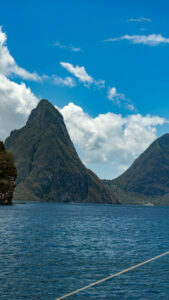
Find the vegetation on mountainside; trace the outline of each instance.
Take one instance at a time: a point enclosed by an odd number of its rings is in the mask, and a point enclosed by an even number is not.
[[[13,155],[9,152],[6,151],[4,146],[3,142],[0,142],[0,204],[11,204],[12,202],[13,195],[15,186],[15,181],[17,174],[16,169],[14,163]]]

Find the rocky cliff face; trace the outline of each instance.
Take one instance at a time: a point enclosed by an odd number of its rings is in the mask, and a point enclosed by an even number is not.
[[[0,204],[12,204],[13,192],[14,192],[16,175],[17,175],[12,154],[7,152],[5,149],[3,142],[0,142]]]
[[[152,143],[134,162],[129,169],[117,178],[111,181],[108,180],[104,181],[110,188],[112,187],[116,194],[120,199],[122,203],[149,203],[161,205],[169,205],[169,134],[165,134]]]
[[[32,112],[25,126],[19,130],[14,130],[5,142],[6,148],[14,153],[18,174],[15,198],[19,200],[44,201],[77,202],[117,203],[116,198],[96,175],[85,167],[80,160],[73,145],[66,128],[62,115],[55,109],[53,105],[46,100],[41,100],[36,108]]]

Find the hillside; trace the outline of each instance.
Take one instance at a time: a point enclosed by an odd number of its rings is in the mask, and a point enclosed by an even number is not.
[[[104,183],[115,191],[116,197],[117,195],[122,203],[151,203],[161,205],[169,205],[169,134],[166,134],[156,140],[149,146],[147,150],[142,153],[134,162],[129,169],[116,179],[110,181],[105,179]]]

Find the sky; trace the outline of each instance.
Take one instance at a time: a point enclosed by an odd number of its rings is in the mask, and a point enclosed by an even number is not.
[[[101,178],[111,179],[119,175],[128,168],[137,157],[158,137],[169,131],[169,20],[168,16],[169,6],[168,1],[128,1],[88,0],[82,1],[64,0],[8,1],[1,0],[0,21],[0,140],[5,140],[12,130],[23,127],[31,111],[42,98],[48,99],[62,113],[71,138],[80,157],[85,165],[90,168]]]

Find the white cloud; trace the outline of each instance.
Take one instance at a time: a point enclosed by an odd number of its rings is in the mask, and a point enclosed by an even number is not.
[[[66,49],[67,47],[58,41],[56,41],[55,44],[55,46],[62,49]]]
[[[117,93],[116,89],[117,88],[113,87],[108,89],[108,93],[107,97],[109,100],[113,100]]]
[[[2,26],[0,26],[0,45],[1,47],[4,43],[5,45],[6,39],[7,41],[7,36],[6,35],[2,30]]]
[[[54,75],[53,78],[53,84],[61,86],[65,86],[72,87],[76,86],[76,84],[75,80],[71,77],[67,77],[63,78],[59,76]]]
[[[94,118],[85,113],[82,108],[71,103],[59,110],[63,114],[66,125],[73,141],[81,151],[83,160],[87,165],[93,163],[97,164],[102,163],[105,170],[107,166],[112,165],[112,173],[117,176],[122,168],[126,169],[141,152],[145,150],[156,137],[156,129],[157,125],[161,125],[167,122],[165,119],[157,116],[143,116],[140,114],[133,114],[123,118],[123,115],[111,113],[101,114]]]
[[[88,87],[92,84],[96,85],[99,89],[105,87],[105,80],[96,80],[91,76],[87,73],[85,67],[83,66],[80,67],[79,65],[73,66],[75,65],[65,62],[60,62],[60,65],[64,68],[69,72],[75,76],[81,82],[87,87]]]
[[[125,35],[120,37],[114,38],[110,38],[104,41],[105,42],[114,42],[123,40],[127,40],[132,42],[134,44],[143,44],[151,46],[156,46],[164,44],[168,44],[169,42],[169,38],[166,38],[161,35],[161,34],[152,34],[148,35]]]
[[[119,106],[123,103],[125,108],[131,111],[134,111],[135,109],[134,105],[131,103],[130,99],[127,99],[125,95],[122,93],[118,93],[115,87],[109,87],[108,89],[107,98],[112,101],[114,102],[112,103],[119,105]]]
[[[90,75],[88,75],[85,69],[85,67],[81,67],[77,65],[75,67],[71,64],[66,62],[60,62],[61,66],[67,70],[69,72],[79,79],[80,82],[81,80],[81,82],[90,84],[93,83],[94,80],[93,79]]]
[[[7,77],[14,74],[24,79],[36,80],[40,80],[40,77],[35,73],[30,73],[17,65],[14,59],[11,55],[6,45],[7,38],[6,34],[2,31],[2,27],[0,25],[0,140],[4,139],[9,135],[10,131],[23,126],[30,112],[38,103],[38,99],[24,83],[16,83]]]
[[[110,100],[119,102],[117,101],[121,100],[126,100],[125,95],[122,93],[117,93],[117,91],[115,87],[112,87],[108,89],[108,91],[107,98]]]
[[[149,18],[141,17],[137,18],[131,18],[127,21],[130,22],[137,22],[141,23],[146,22],[151,22],[153,21]]]
[[[136,111],[136,110],[133,104],[127,103],[125,105],[126,109],[130,110],[131,111]]]
[[[94,80],[94,83],[99,89],[104,88],[105,88],[105,80]]]
[[[71,46],[71,50],[74,52],[79,52],[83,50],[79,47],[75,47]]]
[[[0,140],[2,140],[8,136],[11,130],[13,130],[21,127],[24,125],[31,110],[37,105],[38,101],[37,97],[31,92],[30,88],[27,88],[24,83],[19,84],[14,82],[10,80],[5,76],[1,74],[0,75]]]
[[[56,41],[55,44],[55,46],[62,49],[66,49],[70,50],[74,52],[79,52],[84,51],[79,47],[75,47],[71,45],[65,45],[61,43],[58,41]]]
[[[0,26],[0,74],[2,74],[8,76],[13,74],[25,79],[36,81],[41,80],[41,77],[36,73],[35,72],[31,73],[22,68],[18,66],[14,59],[11,55],[6,44],[7,38],[6,34],[2,31],[2,26]]]

